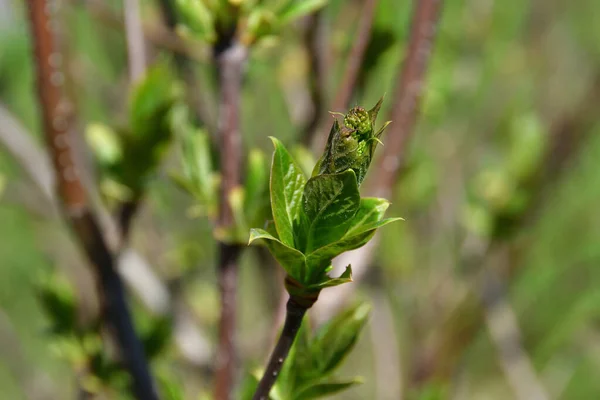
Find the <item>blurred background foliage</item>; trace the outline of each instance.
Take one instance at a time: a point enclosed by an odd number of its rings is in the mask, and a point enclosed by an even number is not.
[[[458,0],[446,1],[426,84],[421,116],[407,152],[407,162],[394,189],[389,215],[404,217],[407,221],[382,229],[376,257],[365,279],[355,283],[354,297],[370,300],[374,312],[357,346],[339,372],[344,376],[364,376],[364,383],[334,397],[341,399],[411,399],[515,399],[518,385],[542,385],[549,399],[596,399],[600,391],[597,371],[600,364],[600,216],[598,205],[600,194],[600,126],[596,115],[600,99],[600,8],[595,0],[564,1]],[[82,364],[73,343],[93,353],[98,340],[90,335],[97,306],[91,278],[66,231],[16,160],[3,150],[0,155],[0,381],[3,399],[72,399],[78,386],[75,372],[90,367]],[[150,262],[174,301],[169,312],[151,312],[137,296],[131,296],[141,336],[159,355],[153,359],[153,371],[175,391],[181,390],[188,399],[210,391],[210,346],[176,346],[178,329],[184,336],[186,327],[165,321],[184,311],[208,343],[215,343],[218,312],[213,233],[210,221],[194,212],[194,200],[176,187],[170,175],[181,168],[181,150],[173,145],[160,173],[149,182],[143,207],[132,233],[132,246]],[[242,95],[243,146],[271,153],[270,134],[290,145],[297,141],[311,113],[308,54],[301,37],[302,22],[283,30],[277,39],[263,40],[251,53]],[[125,126],[128,120],[128,89],[126,45],[123,30],[95,10],[93,1],[63,1],[64,45],[69,75],[66,84],[82,126]],[[17,117],[37,142],[42,143],[34,92],[29,33],[22,1],[1,0],[0,5],[0,103]],[[246,251],[241,263],[238,336],[243,365],[262,365],[273,337],[281,277],[260,251]],[[387,113],[406,44],[412,2],[380,0],[353,104],[374,104],[383,92],[388,94],[382,113]],[[362,6],[360,1],[331,0],[320,16],[325,20],[328,50],[327,100],[333,98],[345,65]],[[208,128],[216,123],[215,79],[208,51],[198,44],[198,62],[192,63],[196,86],[189,96],[204,105]],[[505,356],[497,340],[518,341],[523,351],[511,361],[531,363],[537,382],[517,382],[507,372]],[[82,326],[75,343],[51,336],[52,322],[42,306],[50,301],[61,312],[63,323]],[[142,1],[144,21],[155,24],[161,21],[156,1]],[[119,1],[110,1],[107,9],[119,15]],[[500,276],[501,285],[487,285],[489,276]],[[154,56],[168,58],[170,53],[154,48]],[[69,310],[69,295],[76,299],[77,310]],[[110,363],[96,360],[109,375]],[[495,337],[497,330],[508,332],[505,339]]]

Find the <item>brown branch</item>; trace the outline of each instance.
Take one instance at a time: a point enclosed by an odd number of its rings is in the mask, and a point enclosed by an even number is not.
[[[231,38],[215,46],[215,55],[218,72],[218,80],[220,93],[219,114],[219,144],[221,159],[221,174],[222,174],[218,228],[224,230],[232,227],[235,222],[229,199],[231,191],[239,186],[241,181],[241,137],[239,124],[240,112],[241,90],[244,66],[247,55],[247,49]],[[219,345],[217,353],[217,359],[215,383],[215,400],[229,400],[234,383],[236,359],[235,339],[236,299],[238,272],[238,258],[243,246],[237,244],[219,243],[219,264],[217,268],[217,272],[221,298],[221,317],[219,325]]]
[[[373,19],[378,2],[378,0],[365,0],[360,19],[357,33],[347,61],[347,65],[337,93],[332,106],[332,111],[342,111],[347,108],[355,88],[363,61],[364,55],[367,49],[371,35]],[[314,134],[318,132],[316,139],[315,148],[320,150],[324,147],[329,127],[323,126],[308,133],[310,136],[304,139],[304,143],[310,143]],[[328,126],[329,121],[324,121]]]
[[[58,28],[57,21],[53,18],[56,5],[54,1],[31,1],[27,3],[36,66],[38,99],[41,107],[43,129],[56,174],[59,197],[62,204],[66,219],[93,267],[96,275],[100,294],[103,299],[104,318],[114,333],[123,361],[132,378],[132,389],[138,399],[156,399],[157,397],[152,379],[150,375],[141,344],[136,335],[127,305],[121,280],[116,271],[114,259],[103,237],[96,217],[90,208],[89,202],[74,162],[74,153],[69,135],[73,122],[73,116],[67,100],[63,97],[62,88],[64,77],[61,67],[61,57],[55,45],[55,32]]]
[[[375,168],[377,178],[371,190],[381,197],[388,197],[396,180],[407,150],[407,144],[414,131],[415,126],[419,113],[420,98],[423,91],[425,78],[432,52],[443,1],[439,0],[420,0],[413,2],[416,8],[413,13],[406,57],[398,80],[391,115],[392,123],[386,134],[384,151]]]
[[[124,15],[126,39],[127,44],[129,68],[130,82],[133,84],[139,80],[144,73],[146,69],[147,60],[146,56],[144,34],[140,12],[140,5],[139,0],[124,0]]]
[[[259,383],[256,391],[253,396],[253,400],[265,400],[269,399],[269,394],[277,379],[301,326],[303,318],[307,310],[306,306],[300,305],[291,297],[286,304],[286,313],[284,327],[276,345],[272,353],[267,366]]]

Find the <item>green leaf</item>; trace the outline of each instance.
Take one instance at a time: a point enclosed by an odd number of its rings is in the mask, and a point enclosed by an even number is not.
[[[360,227],[373,222],[376,222],[382,219],[390,203],[386,199],[378,198],[361,198],[359,208],[345,236],[349,236],[360,231]]]
[[[250,235],[249,244],[258,239],[263,239],[269,250],[276,259],[289,275],[298,281],[303,282],[306,266],[306,260],[304,254],[297,250],[284,244],[278,239],[262,229],[250,229]]]
[[[335,278],[331,278],[321,283],[308,286],[308,289],[323,289],[327,287],[332,287],[340,285],[346,283],[352,282],[352,272],[351,265],[348,265],[343,273],[339,277]]]
[[[171,338],[172,328],[171,318],[161,317],[153,319],[148,330],[141,335],[141,339],[144,349],[145,354],[148,359],[153,359],[167,346]]]
[[[294,224],[298,221],[301,208],[302,192],[306,182],[305,176],[280,141],[275,138],[271,137],[275,148],[273,156],[270,181],[270,195],[272,212],[279,238],[285,244],[291,247],[294,247]]]
[[[331,260],[344,252],[362,247],[364,245],[371,239],[375,232],[375,229],[357,234],[349,237],[345,237],[340,240],[323,247],[322,247],[306,256],[306,260],[308,269],[311,273],[310,280],[311,282],[318,281],[323,275],[327,267],[331,264]]]
[[[178,32],[186,36],[192,36],[200,40],[211,42],[216,38],[214,17],[210,9],[206,6],[202,0],[176,0],[176,5],[182,24],[177,27]]]
[[[360,202],[360,196],[354,171],[348,170],[339,174],[325,174],[312,177],[306,184],[304,192],[303,207],[309,222],[306,250],[307,253],[336,241],[343,237],[348,227],[359,208]]]
[[[339,392],[349,388],[355,385],[363,383],[361,378],[355,378],[347,381],[336,381],[322,382],[314,384],[303,389],[292,399],[297,400],[307,400],[319,398],[332,395]]]
[[[314,12],[323,7],[328,3],[328,0],[290,0],[279,10],[278,15],[281,26],[287,24],[294,20]]]
[[[350,352],[356,343],[360,333],[367,321],[371,307],[366,303],[359,303],[359,304],[340,314],[319,329],[311,348],[313,356],[317,359],[318,370],[314,373],[322,376],[331,373],[342,361]]]
[[[184,168],[184,173],[189,179],[192,185],[196,190],[198,200],[208,206],[214,203],[216,196],[210,148],[210,141],[207,133],[200,129],[190,128],[182,141],[182,148]]]

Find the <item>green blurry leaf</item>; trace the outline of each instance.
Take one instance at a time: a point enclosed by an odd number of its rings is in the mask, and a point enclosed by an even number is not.
[[[297,19],[314,12],[323,7],[328,3],[328,0],[289,0],[277,13],[281,26],[289,23],[296,19]]]
[[[248,16],[246,25],[245,40],[246,43],[253,43],[262,38],[274,32],[277,21],[275,14],[270,10],[260,7],[254,7]]]
[[[86,141],[94,153],[99,162],[103,165],[111,165],[120,161],[123,156],[123,151],[119,137],[116,132],[106,125],[98,123],[89,123],[85,130],[85,135]]]
[[[294,236],[294,225],[298,219],[301,210],[302,192],[306,183],[306,179],[302,172],[280,141],[272,137],[271,139],[275,147],[275,151],[273,157],[270,181],[270,193],[272,212],[279,238],[286,245],[293,247],[295,243]]]
[[[250,151],[248,159],[248,170],[244,186],[245,190],[244,206],[244,210],[247,220],[254,226],[263,224],[265,220],[270,219],[269,190],[268,166],[264,152],[254,149]]]
[[[147,359],[152,359],[158,355],[168,344],[170,340],[172,331],[172,321],[168,318],[157,318],[153,320],[148,330],[142,335],[141,339]]]
[[[301,390],[298,394],[293,397],[294,400],[308,400],[313,399],[320,398],[332,395],[349,388],[355,385],[363,383],[360,378],[356,378],[346,381],[334,381],[318,383],[307,387]]]
[[[365,303],[359,303],[358,305],[340,314],[324,325],[319,330],[311,347],[311,352],[317,361],[318,369],[312,373],[318,375],[325,375],[331,373],[342,361],[350,352],[358,340],[359,335],[366,323],[370,312],[370,306]]]
[[[307,182],[304,190],[303,207],[309,222],[309,229],[307,237],[306,254],[342,238],[350,224],[360,205],[360,196],[354,171],[348,170],[342,173],[330,175],[320,175],[313,177]]]
[[[258,239],[263,239],[269,250],[272,254],[291,277],[301,282],[303,282],[306,266],[306,262],[304,254],[297,250],[284,244],[275,237],[261,229],[251,229],[249,243],[251,243]]]
[[[240,386],[239,397],[240,400],[252,400],[255,391],[258,385],[260,378],[257,374],[249,373],[245,373],[244,377]]]
[[[37,284],[37,294],[41,304],[45,312],[51,320],[52,325],[51,329],[53,334],[64,335],[74,333],[77,329],[77,310],[76,299],[73,290],[68,281],[58,275],[52,274],[43,278],[43,281]]]
[[[165,112],[169,110],[174,103],[181,95],[181,88],[176,82],[168,67],[162,64],[158,64],[147,70],[146,75],[136,84],[132,90],[130,99],[129,114],[130,126],[133,136],[146,142],[155,142],[161,139],[166,132],[164,132],[165,125],[163,121]]]
[[[199,40],[210,42],[214,41],[216,38],[214,23],[214,17],[211,11],[202,0],[176,0],[177,9],[180,15],[181,24],[177,27],[177,31],[185,36],[191,36]]]

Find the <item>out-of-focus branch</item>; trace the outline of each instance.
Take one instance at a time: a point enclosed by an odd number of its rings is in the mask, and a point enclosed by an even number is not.
[[[428,64],[431,57],[435,34],[441,13],[442,0],[421,0],[415,2],[410,31],[408,49],[403,66],[399,74],[392,112],[392,123],[388,129],[385,138],[384,153],[372,168],[370,175],[375,179],[370,180],[368,190],[371,194],[379,197],[390,198],[393,185],[397,179],[406,150],[407,143],[413,132],[419,111],[418,104],[423,87]],[[326,319],[342,306],[344,302],[355,289],[355,285],[343,285],[323,291],[316,305],[318,319],[322,321]],[[356,250],[346,253],[333,263],[337,266],[352,264],[354,281],[359,281],[365,274],[372,260],[374,250],[377,246],[377,235],[368,245]]]
[[[22,125],[5,107],[0,104],[0,142],[24,170],[28,173],[39,192],[43,193],[45,202],[40,208],[46,211],[44,216],[53,218],[58,216],[57,201],[54,190],[55,175],[50,161],[46,153],[41,150],[30,134]],[[119,255],[118,268],[125,282],[134,292],[147,309],[154,314],[164,314],[171,311],[174,301],[165,285],[155,273],[153,269],[139,253],[129,248],[122,248]],[[175,311],[175,339],[184,357],[196,365],[204,366],[209,363],[211,354],[207,337],[193,322],[189,311],[184,306]],[[107,231],[116,231],[115,227],[108,227]],[[112,224],[113,220],[109,218],[104,222]]]
[[[55,1],[28,2],[28,14],[32,36],[37,80],[37,89],[39,102],[41,109],[43,130],[56,173],[59,198],[64,210],[65,216],[95,272],[99,290],[103,300],[104,317],[115,336],[124,363],[132,378],[132,390],[138,399],[156,399],[157,396],[141,344],[135,332],[127,304],[121,279],[117,273],[114,259],[102,234],[96,216],[92,210],[74,162],[74,154],[69,134],[73,125],[73,116],[67,100],[63,97],[62,88],[64,77],[61,67],[61,58],[55,43],[55,32],[58,28],[54,17],[57,5]]]
[[[55,177],[51,168],[51,164],[46,154],[42,152],[32,138],[18,120],[8,111],[4,105],[0,104],[0,141],[8,151],[12,155],[28,174],[47,200],[54,206],[56,206],[56,200],[54,194]]]
[[[443,0],[420,0],[415,2],[408,43],[408,48],[403,67],[397,83],[391,115],[392,122],[386,134],[385,143],[382,156],[378,161],[375,174],[377,179],[373,181],[372,192],[381,197],[388,197],[396,180],[404,158],[408,141],[413,133],[420,109],[419,105],[424,86],[427,69],[432,53],[436,31],[442,8]]]
[[[221,171],[222,175],[218,224],[219,229],[230,229],[235,222],[229,200],[231,192],[241,184],[241,137],[239,124],[242,81],[248,49],[236,41],[232,36],[215,45],[215,57],[217,65],[220,96],[219,107],[219,146],[221,157]],[[215,386],[215,400],[229,400],[234,386],[236,361],[235,331],[237,286],[238,274],[238,259],[243,247],[238,244],[219,243],[219,263],[217,271],[221,300],[221,316],[219,326],[219,345],[217,355]]]
[[[134,83],[139,80],[146,70],[146,56],[144,34],[142,25],[140,5],[139,0],[124,0],[124,15],[126,39],[127,44],[130,82]]]
[[[516,400],[547,400],[549,397],[538,376],[527,353],[523,347],[521,334],[517,318],[505,294],[505,284],[496,273],[497,267],[492,266],[484,272],[484,281],[481,295],[484,307],[484,320],[499,358],[501,368],[514,395]],[[497,255],[500,259],[499,262],[505,264],[509,260],[503,260],[506,256],[506,248]]]
[[[362,64],[364,55],[367,49],[371,35],[373,20],[378,0],[365,0],[358,26],[358,31],[349,55],[346,68],[332,106],[333,111],[342,111],[346,109],[354,91]],[[317,134],[315,141],[315,148],[320,150],[324,147],[329,129],[327,122],[331,121],[323,121],[325,126],[318,127],[307,133],[303,141],[308,144],[313,140],[313,136]]]
[[[125,0],[123,4],[124,8],[125,33],[127,46],[130,86],[135,85],[142,77],[145,73],[147,67],[146,46],[142,24],[140,5],[139,0]],[[124,245],[128,240],[132,221],[140,207],[140,203],[143,196],[143,193],[135,193],[134,197],[120,204],[118,215],[118,226],[120,233],[121,244]]]

